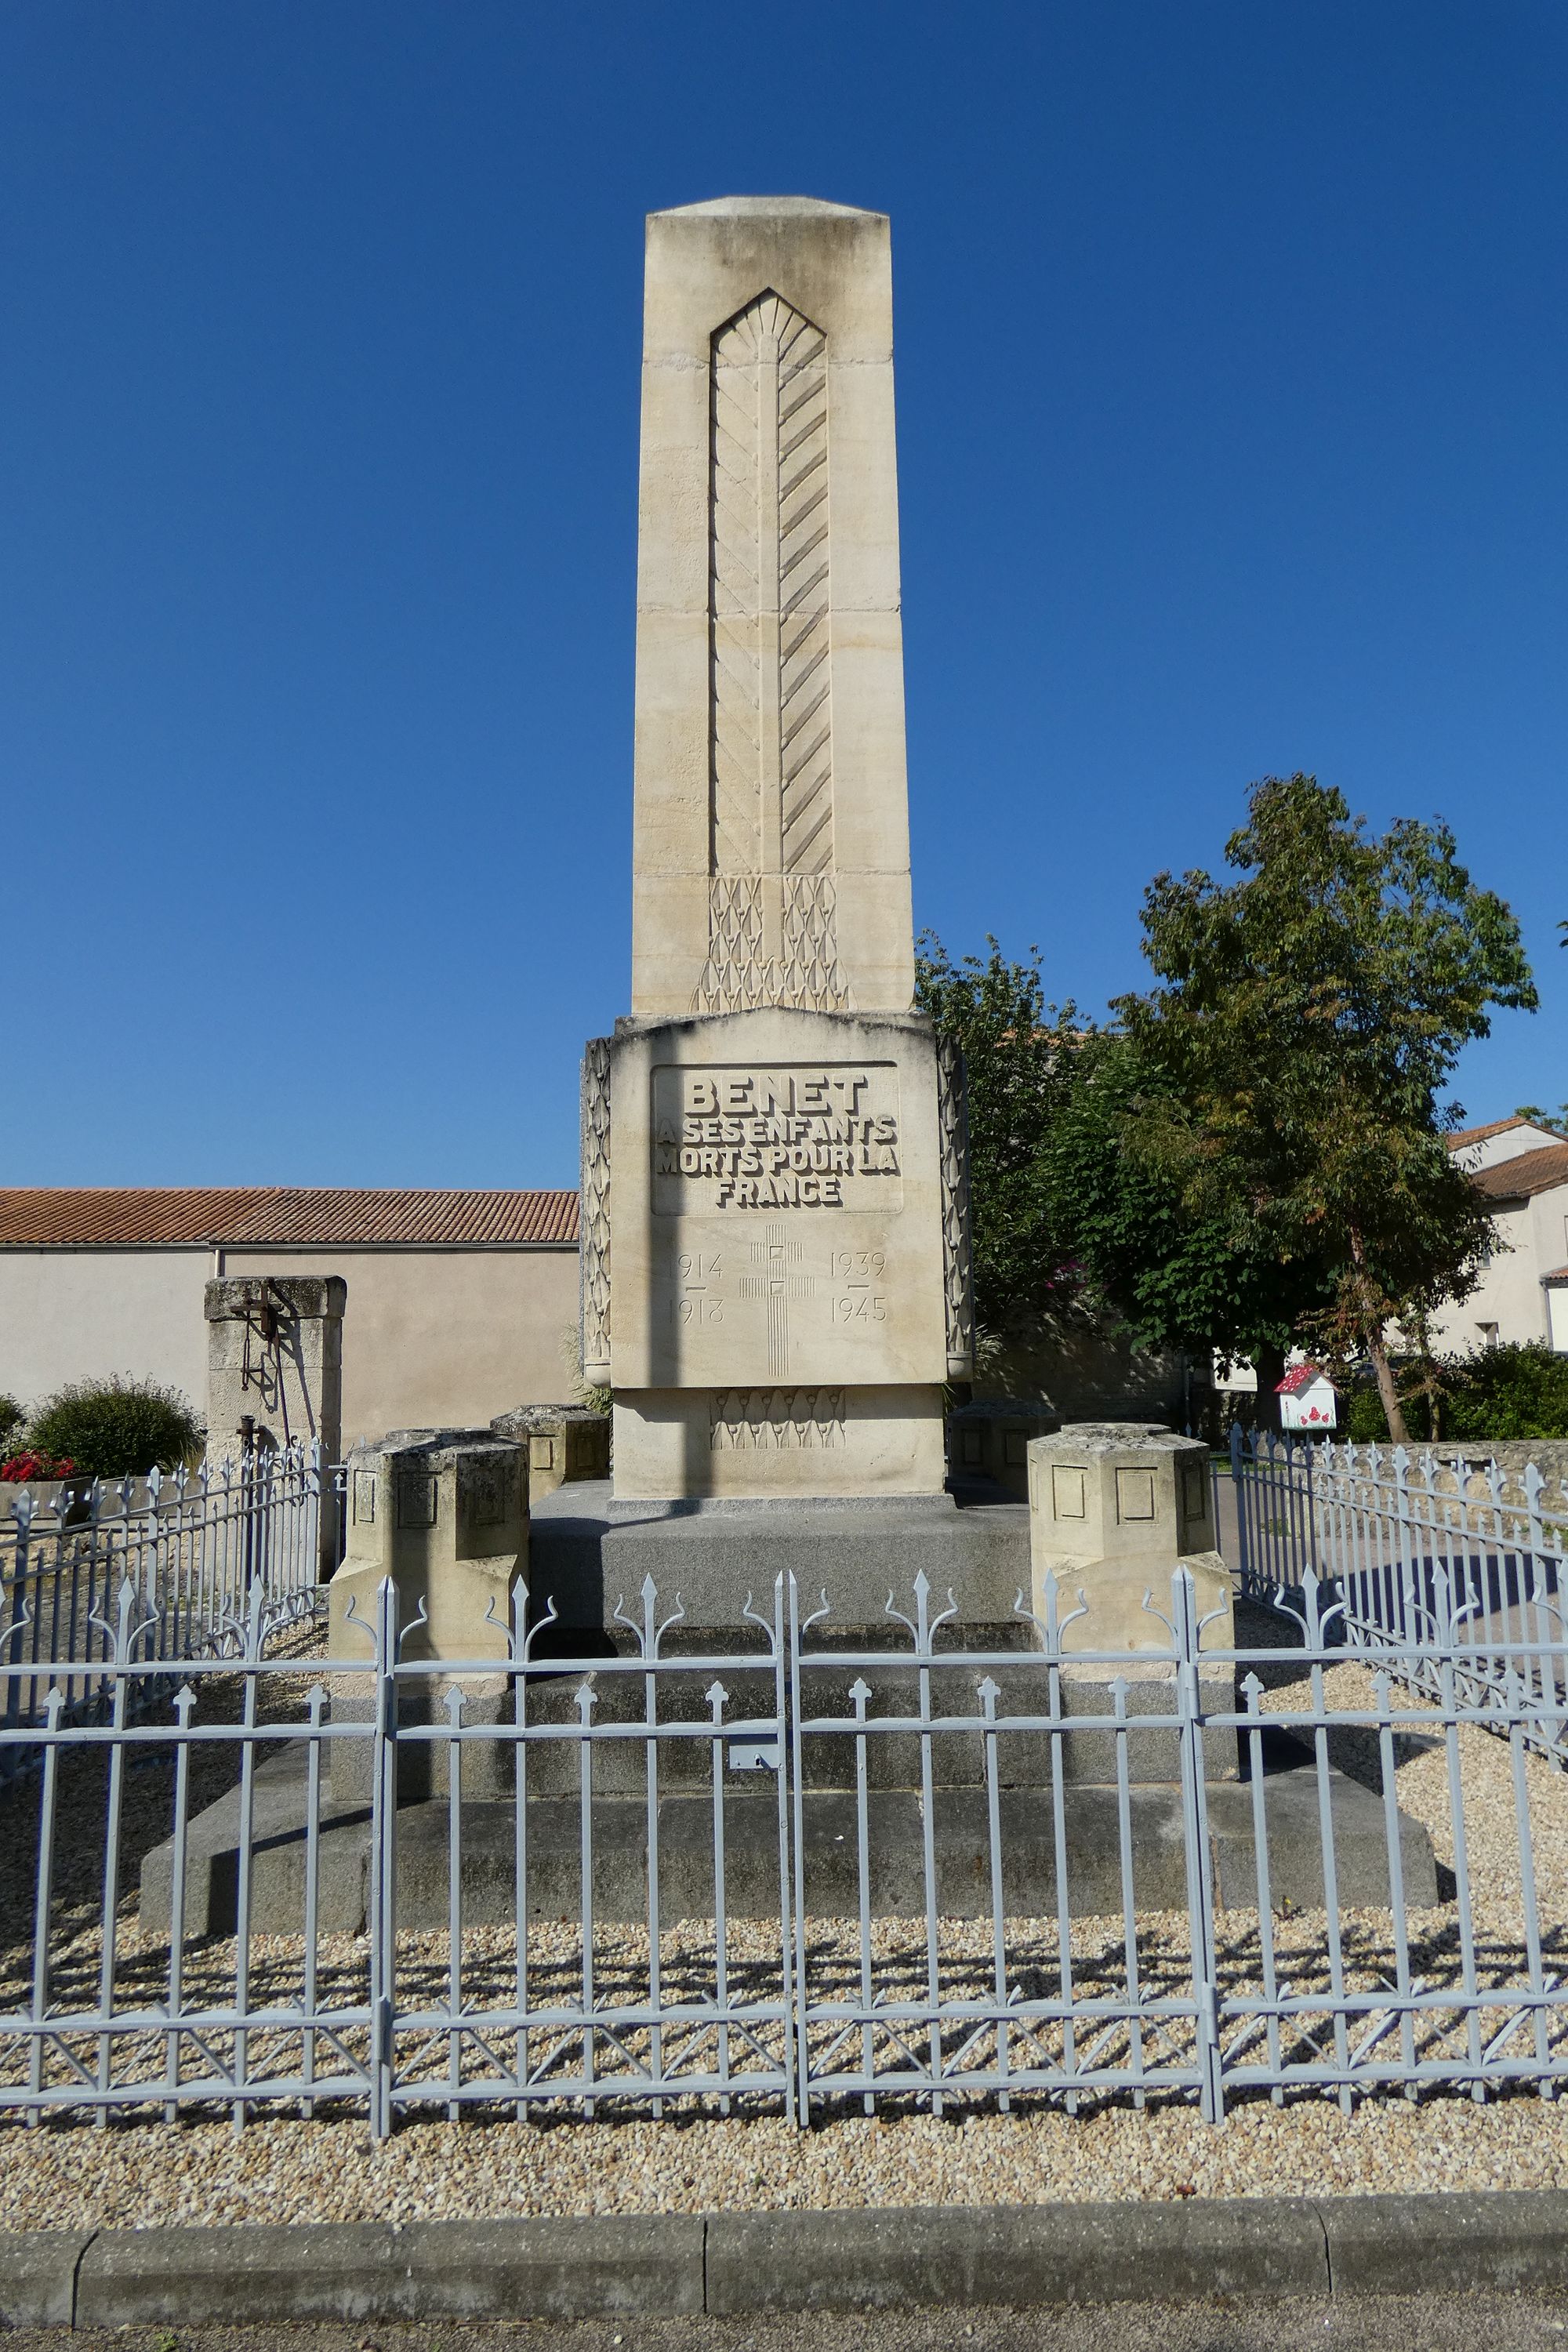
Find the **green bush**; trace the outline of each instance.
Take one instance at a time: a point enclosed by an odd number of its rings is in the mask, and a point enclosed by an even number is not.
[[[1509,1344],[1440,1361],[1439,1444],[1568,1438],[1568,1356],[1540,1342]],[[1369,1382],[1352,1389],[1344,1399],[1341,1433],[1358,1443],[1387,1443],[1387,1423],[1375,1387]],[[1394,1367],[1413,1441],[1425,1444],[1432,1436],[1427,1399],[1415,1385],[1421,1375],[1413,1360],[1405,1360]]]
[[[1387,1444],[1388,1434],[1386,1419],[1375,1384],[1368,1383],[1340,1391],[1340,1423],[1337,1435],[1357,1444]],[[1406,1413],[1414,1434],[1418,1418],[1424,1422],[1425,1415],[1407,1402]]]
[[[177,1390],[119,1376],[68,1384],[47,1401],[32,1419],[29,1441],[42,1452],[71,1458],[79,1472],[106,1479],[145,1474],[154,1466],[170,1471],[200,1449],[204,1434],[187,1400]]]
[[[1490,1439],[1568,1438],[1568,1357],[1540,1342],[1496,1347],[1467,1360],[1443,1417],[1446,1434],[1457,1440]]]
[[[26,1413],[16,1399],[0,1393],[0,1460],[21,1448],[26,1428]]]

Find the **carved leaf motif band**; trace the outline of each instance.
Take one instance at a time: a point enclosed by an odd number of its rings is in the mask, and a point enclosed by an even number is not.
[[[846,1393],[842,1388],[731,1389],[712,1394],[709,1407],[711,1451],[761,1452],[835,1449],[845,1444]]]

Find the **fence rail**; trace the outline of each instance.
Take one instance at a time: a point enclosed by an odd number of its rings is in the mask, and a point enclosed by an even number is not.
[[[1243,1591],[1268,1602],[1297,1591],[1309,1572],[1333,1588],[1347,1644],[1383,1655],[1401,1680],[1435,1693],[1441,1653],[1453,1651],[1462,1689],[1472,1703],[1510,1714],[1516,1680],[1528,1686],[1538,1711],[1527,1728],[1528,1744],[1568,1763],[1568,1696],[1560,1654],[1565,1630],[1561,1580],[1568,1523],[1568,1484],[1548,1481],[1533,1464],[1512,1475],[1490,1461],[1258,1436],[1235,1430],[1231,1441]]]
[[[47,1507],[23,1487],[0,1525],[0,1659],[5,1666],[3,1722],[10,1728],[39,1722],[57,1687],[66,1722],[109,1703],[117,1686],[110,1670],[120,1592],[128,1584],[138,1597],[138,1653],[144,1660],[173,1660],[242,1650],[250,1596],[260,1591],[266,1635],[311,1614],[318,1580],[323,1472],[318,1448],[296,1444],[279,1452],[255,1452],[192,1472],[65,1486]]]
[[[1187,1574],[1147,1604],[1152,1646],[1134,1654],[1070,1650],[1084,1604],[1047,1585],[1040,1616],[1022,1609],[1013,1644],[970,1650],[921,1580],[883,1629],[846,1638],[785,1580],[715,1648],[646,1586],[612,1655],[554,1655],[520,1593],[500,1655],[453,1663],[411,1656],[390,1584],[351,1654],[300,1660],[267,1650],[267,1599],[254,1583],[234,1656],[170,1660],[131,1580],[105,1624],[102,1718],[71,1724],[65,1689],[73,1663],[0,1669],[51,1685],[41,1720],[0,1727],[0,1750],[39,1761],[0,1817],[0,2107],[30,2115],[357,2113],[381,2136],[411,2111],[781,2113],[803,2123],[828,2110],[1186,2100],[1215,2121],[1238,2095],[1553,2093],[1568,2070],[1568,1928],[1537,1887],[1542,1839],[1554,1886],[1568,1870],[1563,1783],[1531,1755],[1563,1681],[1563,1644],[1499,1639],[1500,1677],[1480,1693],[1458,1626],[1406,1645],[1400,1679],[1382,1654],[1344,1691],[1343,1605],[1306,1570],[1296,1619],[1275,1607],[1254,1647],[1208,1648]],[[1419,1780],[1426,1828],[1401,1808]]]

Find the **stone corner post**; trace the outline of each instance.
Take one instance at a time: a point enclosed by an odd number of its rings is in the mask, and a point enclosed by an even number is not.
[[[328,1590],[330,1655],[347,1664],[364,1658],[367,1674],[339,1677],[331,1697],[334,1721],[368,1721],[374,1715],[374,1681],[368,1670],[380,1586],[389,1577],[396,1588],[400,1663],[434,1662],[436,1671],[408,1677],[398,1685],[399,1725],[444,1726],[453,1689],[461,1693],[461,1720],[468,1727],[510,1721],[514,1691],[503,1667],[508,1657],[515,1588],[527,1572],[530,1530],[528,1449],[480,1429],[410,1429],[356,1444],[346,1459],[346,1550]],[[411,1740],[399,1749],[396,1770],[399,1802],[419,1801],[450,1790],[451,1743],[438,1738]],[[470,1744],[464,1748],[463,1789],[470,1797],[512,1798],[512,1751],[507,1743]],[[368,1741],[336,1742],[331,1764],[334,1796],[358,1801],[370,1796],[372,1748]]]
[[[331,1653],[350,1659],[356,1654],[356,1627],[374,1624],[376,1594],[384,1577],[396,1585],[403,1660],[507,1658],[513,1589],[527,1573],[529,1543],[528,1450],[485,1429],[397,1430],[355,1445],[346,1458],[346,1552],[329,1590]]]
[[[1215,1546],[1208,1446],[1154,1423],[1075,1423],[1027,1445],[1032,1578],[1035,1610],[1043,1616],[1043,1582],[1049,1572],[1057,1579],[1058,1617],[1087,1609],[1063,1634],[1063,1650],[1169,1651],[1170,1638],[1163,1621],[1142,1608],[1146,1591],[1152,1608],[1169,1615],[1171,1578],[1179,1564],[1190,1570],[1196,1582],[1198,1619],[1223,1612],[1201,1636],[1204,1648],[1231,1647],[1231,1578]]]

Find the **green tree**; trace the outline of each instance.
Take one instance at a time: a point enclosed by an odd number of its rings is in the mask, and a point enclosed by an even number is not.
[[[953,959],[929,931],[916,946],[916,1006],[963,1050],[967,1074],[976,1320],[987,1333],[999,1336],[1032,1321],[1048,1323],[1071,1310],[1079,1285],[1055,1230],[1047,1148],[1064,1099],[1073,1084],[1070,1050],[1063,1048],[1077,1024],[1074,1007],[1047,1004],[1036,947],[1022,962],[1006,960],[994,938],[987,937],[988,956]]]
[[[1491,1006],[1534,1008],[1538,1000],[1514,916],[1500,898],[1472,885],[1447,826],[1402,819],[1375,839],[1338,793],[1300,773],[1252,787],[1247,824],[1226,844],[1226,862],[1241,878],[1218,882],[1205,871],[1158,875],[1144,896],[1144,951],[1162,985],[1116,1004],[1131,1048],[1167,1081],[1139,1118],[1138,1150],[1173,1176],[1192,1213],[1217,1219],[1245,1253],[1265,1247],[1297,1296],[1296,1329],[1333,1360],[1369,1356],[1393,1434],[1406,1433],[1387,1347],[1391,1322],[1410,1323],[1472,1287],[1490,1225],[1484,1202],[1447,1151],[1440,1094],[1463,1045],[1489,1034]]]
[[[1083,1022],[1073,1006],[1047,1003],[1037,949],[1014,961],[989,938],[986,957],[954,958],[928,932],[917,956],[917,1003],[964,1050],[968,1078],[977,1320],[996,1338],[1099,1320],[1125,1329],[1140,1344],[1203,1354],[1211,1347],[1279,1365],[1300,1304],[1300,1280],[1282,1281],[1276,1257],[1259,1243],[1240,1246],[1233,1222],[1188,1207],[1178,1174],[1137,1142],[1151,1101],[1170,1090],[1160,1070],[1142,1061],[1123,1038]]]
[[[1568,1139],[1568,1104],[1563,1104],[1553,1113],[1535,1105],[1516,1106],[1513,1116]]]
[[[1085,1035],[1073,1059],[1073,1086],[1061,1103],[1047,1148],[1047,1192],[1054,1227],[1076,1259],[1095,1301],[1147,1345],[1250,1359],[1258,1365],[1260,1392],[1266,1404],[1283,1369],[1285,1351],[1300,1311],[1304,1280],[1320,1303],[1325,1295],[1321,1267],[1283,1268],[1264,1237],[1238,1219],[1189,1200],[1181,1172],[1159,1144],[1173,1109],[1169,1078],[1121,1034],[1101,1030]]]

